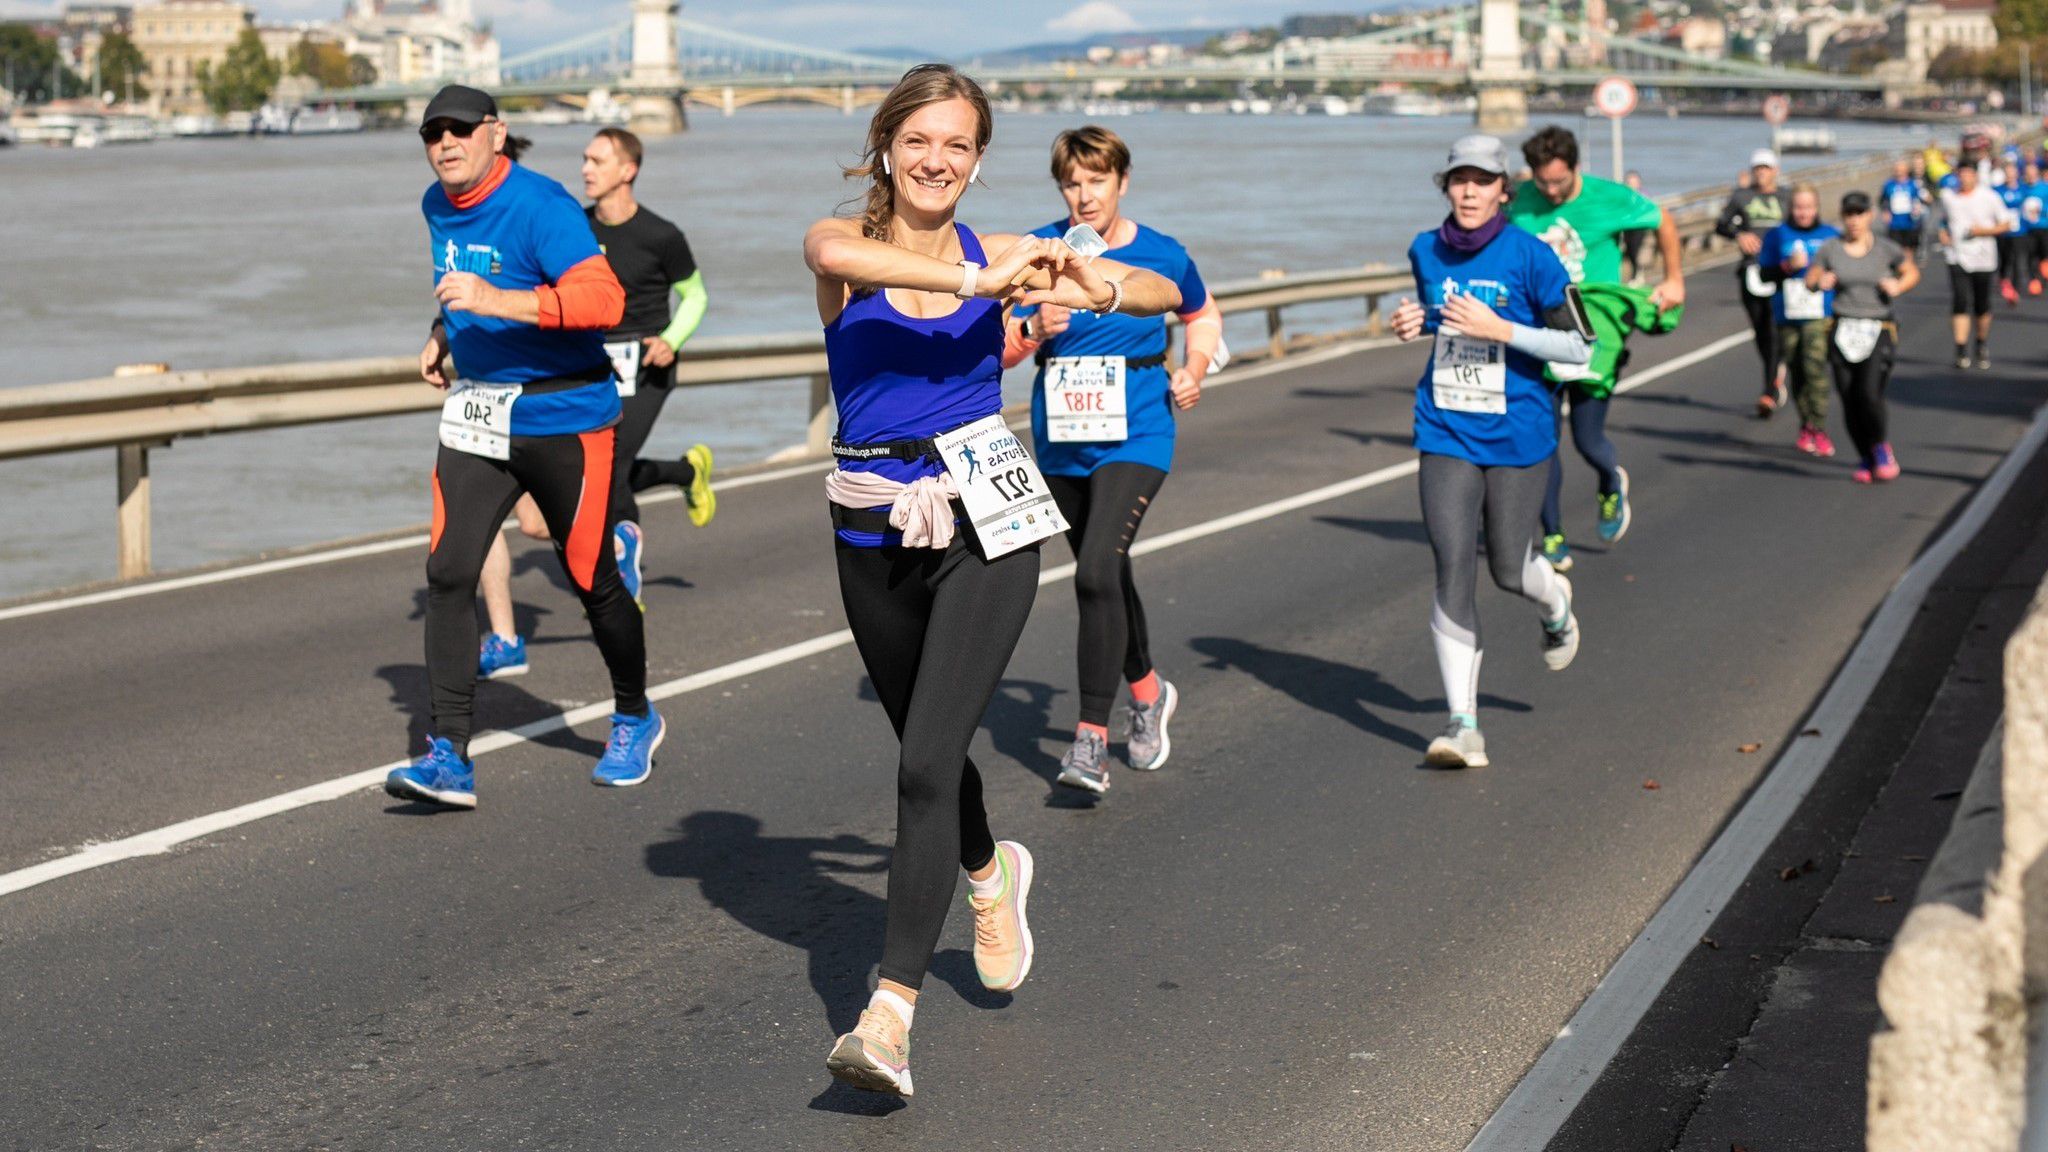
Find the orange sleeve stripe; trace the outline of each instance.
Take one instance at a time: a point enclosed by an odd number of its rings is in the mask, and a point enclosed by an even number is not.
[[[1220,310],[1215,303],[1213,297],[1206,297],[1200,307],[1188,310],[1182,310],[1177,313],[1184,323],[1192,321],[1206,314],[1220,316]]]
[[[1040,342],[1027,340],[1021,335],[1022,325],[1006,322],[1004,326],[1005,334],[1005,345],[1002,357],[1002,365],[1004,369],[1012,368],[1035,353]]]
[[[602,254],[585,259],[567,270],[554,285],[542,285],[535,288],[539,309],[539,326],[544,329],[606,330],[616,327],[622,319],[626,294],[607,260]]]
[[[615,427],[578,434],[583,450],[583,481],[581,493],[565,547],[565,558],[571,578],[582,591],[591,590],[600,556],[610,554],[611,544],[607,529],[614,458]]]

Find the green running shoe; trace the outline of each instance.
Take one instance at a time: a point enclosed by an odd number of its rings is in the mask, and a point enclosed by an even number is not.
[[[1599,512],[1598,535],[1603,542],[1611,543],[1619,540],[1627,531],[1631,522],[1631,512],[1629,498],[1629,477],[1625,469],[1617,466],[1616,471],[1619,481],[1619,491],[1609,494],[1603,494],[1598,497]]]
[[[1563,533],[1554,533],[1543,536],[1541,554],[1555,571],[1560,573],[1567,572],[1573,567],[1574,562]]]

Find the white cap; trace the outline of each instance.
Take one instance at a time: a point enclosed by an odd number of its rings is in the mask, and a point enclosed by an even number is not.
[[[1763,167],[1775,168],[1779,167],[1779,161],[1777,156],[1770,148],[1759,148],[1752,153],[1749,160],[1750,168]]]

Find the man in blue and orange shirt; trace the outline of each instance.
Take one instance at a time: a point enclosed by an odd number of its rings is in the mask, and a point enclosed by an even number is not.
[[[522,492],[531,494],[547,525],[610,673],[615,700],[612,737],[592,776],[595,784],[625,786],[645,780],[666,727],[646,698],[642,616],[623,583],[610,544],[615,428],[622,410],[602,335],[621,320],[625,293],[592,234],[580,206],[558,183],[515,164],[507,154],[508,131],[491,96],[472,88],[449,85],[430,100],[419,131],[438,182],[423,195],[439,312],[421,356],[422,377],[451,392],[442,413],[427,574],[426,653],[433,730],[427,755],[388,776],[385,790],[395,796],[463,808],[475,807],[474,767],[467,755],[477,674],[478,629],[474,606],[479,573],[499,527]]]

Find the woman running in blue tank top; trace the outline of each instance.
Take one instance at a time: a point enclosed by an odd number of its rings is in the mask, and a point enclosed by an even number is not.
[[[839,425],[827,487],[843,603],[863,663],[900,742],[897,843],[891,861],[879,984],[854,1031],[838,1038],[826,1062],[833,1075],[859,1088],[910,1096],[909,1035],[915,1004],[963,866],[969,875],[977,973],[990,990],[1011,991],[1029,974],[1033,946],[1025,914],[1033,860],[1020,844],[992,839],[968,747],[1023,629],[1038,586],[1038,541],[1065,527],[1031,458],[1001,420],[1002,307],[1015,303],[1156,316],[1181,304],[1175,285],[1155,274],[1105,260],[1083,262],[1058,239],[976,234],[953,219],[992,136],[992,115],[980,86],[946,65],[922,65],[908,72],[873,114],[862,161],[845,175],[871,182],[859,217],[821,220],[806,235],[805,258],[814,275]]]

